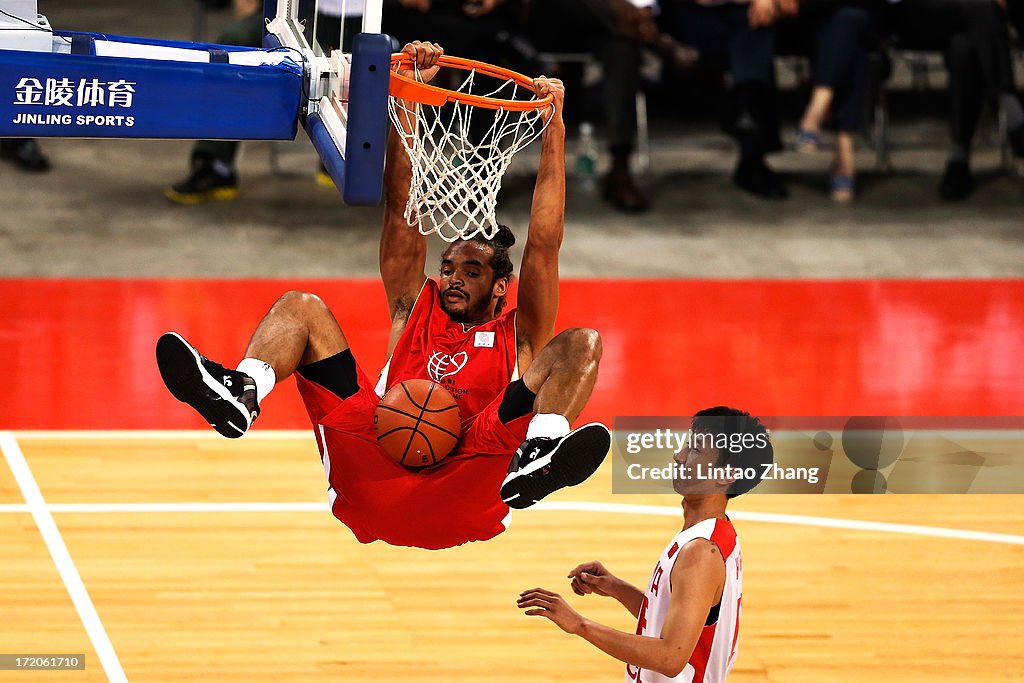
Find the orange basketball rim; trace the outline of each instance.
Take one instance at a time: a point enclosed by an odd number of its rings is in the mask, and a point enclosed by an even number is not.
[[[427,84],[397,73],[398,68],[408,69],[414,66],[413,58],[405,52],[392,54],[391,65],[390,96],[435,106],[442,106],[449,102],[457,102],[477,107],[499,110],[526,112],[536,110],[541,110],[551,105],[553,98],[551,94],[539,99],[520,100],[496,98],[461,92]],[[438,61],[438,66],[472,72],[502,80],[510,81],[535,93],[533,79],[514,71],[497,66],[474,60],[442,55]]]

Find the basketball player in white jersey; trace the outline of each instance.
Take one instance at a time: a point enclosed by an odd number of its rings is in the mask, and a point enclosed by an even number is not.
[[[545,616],[565,631],[581,637],[608,654],[626,663],[625,683],[718,683],[725,681],[736,659],[742,594],[742,567],[738,537],[726,514],[727,499],[751,489],[761,478],[742,480],[729,476],[694,480],[677,476],[672,485],[683,496],[684,526],[663,551],[645,591],[611,574],[599,561],[580,564],[569,573],[572,590],[579,595],[595,594],[615,598],[638,619],[635,634],[626,633],[582,617],[556,593],[540,588],[522,592],[517,605],[529,616]],[[695,474],[699,464],[706,473],[709,467],[753,467],[761,473],[763,464],[772,462],[772,449],[765,426],[746,412],[718,406],[695,414],[692,422],[691,435],[713,435],[714,439],[694,439],[674,457],[677,463]],[[712,446],[724,437],[729,444],[744,444],[731,449]]]

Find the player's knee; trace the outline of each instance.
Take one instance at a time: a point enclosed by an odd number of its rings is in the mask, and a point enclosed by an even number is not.
[[[583,355],[590,360],[596,361],[601,359],[603,351],[601,336],[599,332],[590,328],[570,328],[559,335],[565,344],[576,353]]]
[[[292,290],[287,292],[280,297],[277,304],[293,311],[308,311],[320,309],[326,309],[326,304],[318,295],[308,292],[296,290]]]

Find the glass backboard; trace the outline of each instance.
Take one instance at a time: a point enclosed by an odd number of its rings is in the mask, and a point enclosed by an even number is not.
[[[304,63],[306,108],[303,123],[325,167],[349,204],[375,204],[380,200],[388,120],[387,105],[392,45],[390,37],[381,34],[382,0],[264,0],[268,31],[263,45],[270,49],[296,50]]]

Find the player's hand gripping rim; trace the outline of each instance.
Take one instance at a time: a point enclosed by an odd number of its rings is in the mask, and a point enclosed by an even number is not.
[[[548,95],[552,95],[552,104],[540,112],[542,123],[550,129],[549,123],[562,124],[562,114],[565,92],[564,84],[560,79],[541,76],[532,80],[537,99],[542,99]]]
[[[413,64],[412,68],[401,69],[397,70],[397,74],[428,84],[435,76],[440,68],[438,62],[444,53],[443,48],[436,43],[418,40],[409,42],[403,47],[402,51],[411,57]]]

